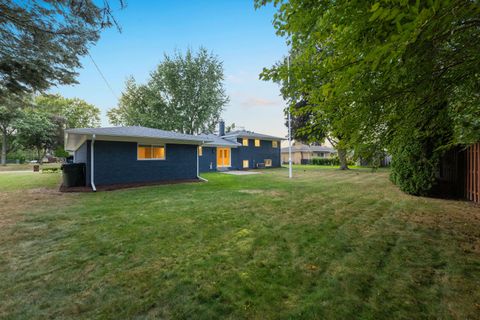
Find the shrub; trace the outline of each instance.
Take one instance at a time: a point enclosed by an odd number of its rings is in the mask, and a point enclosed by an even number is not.
[[[312,164],[315,165],[329,165],[333,166],[341,164],[339,162],[339,161],[338,157],[334,157],[330,158],[312,158]]]
[[[50,168],[44,168],[42,169],[42,173],[55,173],[60,171],[60,168],[58,167],[54,167]]]

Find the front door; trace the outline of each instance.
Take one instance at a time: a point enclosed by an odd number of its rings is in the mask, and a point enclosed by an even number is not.
[[[229,167],[231,166],[230,151],[231,151],[230,148],[217,148],[217,167]]]

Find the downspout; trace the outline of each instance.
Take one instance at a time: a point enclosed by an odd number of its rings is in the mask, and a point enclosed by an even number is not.
[[[96,189],[96,187],[94,181],[94,145],[96,136],[94,133],[92,136],[91,147],[91,151],[90,172],[91,178],[90,176],[91,181],[91,185],[92,189],[95,193]]]
[[[208,180],[204,178],[200,177],[199,166],[199,147],[197,147],[196,156],[197,154],[197,177],[200,181],[201,180],[205,182],[208,182]],[[202,147],[204,143],[202,140]]]

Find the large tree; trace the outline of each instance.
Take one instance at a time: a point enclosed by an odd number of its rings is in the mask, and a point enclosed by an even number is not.
[[[11,142],[13,135],[15,131],[15,122],[21,117],[22,113],[21,111],[22,107],[25,103],[24,99],[20,96],[12,94],[5,94],[0,100],[0,133],[2,137],[1,142],[1,165],[6,165],[6,158],[11,146],[10,142]]]
[[[213,131],[220,117],[221,112],[228,101],[223,84],[224,77],[222,62],[214,55],[210,53],[203,47],[195,54],[189,48],[184,56],[178,52],[171,56],[165,54],[163,62],[151,73],[150,78],[146,84],[137,84],[133,78],[129,79],[126,84],[126,88],[122,95],[117,108],[111,109],[108,113],[109,121],[116,125],[138,125],[193,134]]]
[[[79,98],[65,98],[60,95],[49,95],[45,94],[35,97],[34,101],[35,107],[53,116],[65,118],[65,128],[75,128],[98,127],[100,124],[100,109],[93,105]]]
[[[0,0],[0,96],[4,95],[6,91],[16,93],[30,91],[43,91],[53,85],[75,83],[76,69],[81,67],[79,57],[88,54],[88,48],[98,40],[101,29],[116,24],[108,1],[103,1],[104,7],[99,6],[92,0],[66,0],[44,1],[40,0],[20,1]],[[124,1],[119,0],[121,7]]]
[[[256,0],[257,7],[271,1],[279,7],[273,20],[278,35],[286,37],[291,49],[291,67],[288,73],[286,63],[281,62],[263,72],[263,78],[282,80],[284,94],[290,97],[307,94],[310,107],[305,110],[330,123],[335,131],[342,132],[350,145],[373,145],[379,148],[387,148],[393,156],[393,180],[405,191],[415,194],[426,194],[432,187],[435,180],[435,171],[442,152],[452,144],[469,143],[480,139],[479,123],[480,103],[479,88],[480,78],[480,5],[478,1],[464,0],[445,1],[439,0],[413,2],[400,0],[388,1],[314,1],[300,0],[282,1]],[[295,80],[293,85],[286,84],[288,75]]]

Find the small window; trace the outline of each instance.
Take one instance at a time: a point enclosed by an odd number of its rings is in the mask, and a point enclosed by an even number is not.
[[[255,147],[260,147],[260,140],[259,139],[255,139]]]
[[[243,160],[243,168],[249,168],[249,160]]]
[[[245,138],[243,138],[242,143],[243,146],[247,146],[247,148],[249,144],[249,140]]]
[[[198,148],[198,154],[199,156],[203,156],[203,149],[200,145]]]
[[[265,159],[264,162],[265,162],[265,166],[267,167],[271,167],[272,165],[272,160],[270,159]]]
[[[165,146],[159,145],[147,145],[139,144],[137,147],[137,159],[140,160],[164,160],[165,158]]]
[[[272,147],[274,148],[278,148],[278,142],[276,141],[272,141]]]

